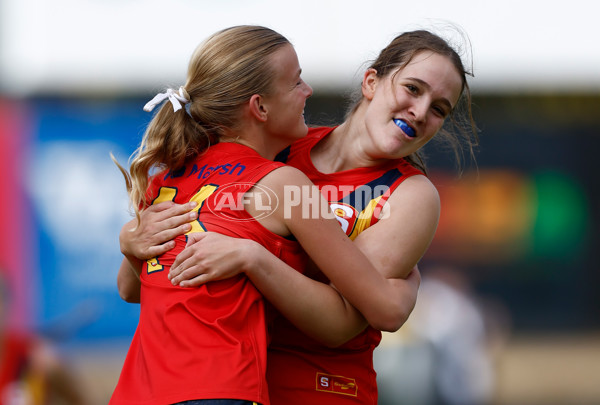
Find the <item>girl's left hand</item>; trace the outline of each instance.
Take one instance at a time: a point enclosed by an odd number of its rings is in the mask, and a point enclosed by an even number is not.
[[[121,252],[126,256],[144,260],[161,255],[175,246],[174,238],[187,232],[191,229],[191,222],[197,219],[196,202],[189,202],[185,204],[176,204],[172,202],[163,202],[149,207],[140,212],[140,223],[133,219],[122,227],[119,237]]]

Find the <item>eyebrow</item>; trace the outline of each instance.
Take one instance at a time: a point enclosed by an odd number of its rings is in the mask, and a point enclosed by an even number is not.
[[[425,81],[421,79],[413,77],[409,77],[405,79],[414,81],[427,88],[427,89],[431,89],[431,86]],[[438,100],[444,104],[451,110],[454,108],[449,100],[444,97],[443,97]]]

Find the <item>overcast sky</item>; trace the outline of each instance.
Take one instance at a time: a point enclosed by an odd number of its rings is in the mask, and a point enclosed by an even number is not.
[[[471,83],[475,90],[498,91],[580,90],[600,92],[600,2],[589,0],[571,0],[567,2],[554,0],[505,0],[493,2],[481,0],[361,1],[349,0],[42,0],[0,0],[0,86],[4,92],[25,95],[41,91],[98,91],[115,93],[150,92],[166,84],[179,85],[184,79],[189,57],[198,43],[216,30],[238,24],[259,24],[271,27],[288,37],[296,47],[306,80],[317,90],[346,88],[353,85],[364,62],[370,59],[399,32],[425,27],[446,34],[453,32],[443,28],[450,23],[461,27],[470,38],[475,76]]]

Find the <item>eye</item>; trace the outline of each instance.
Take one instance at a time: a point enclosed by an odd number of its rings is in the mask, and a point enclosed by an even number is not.
[[[408,91],[414,94],[418,94],[419,88],[416,86],[412,84],[406,84],[405,86]]]
[[[448,112],[443,107],[435,106],[433,108],[434,114],[442,118],[446,118],[448,114]]]

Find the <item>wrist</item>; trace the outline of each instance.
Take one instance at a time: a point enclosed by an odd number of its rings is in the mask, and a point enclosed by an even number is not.
[[[120,250],[123,255],[128,256],[134,255],[130,248],[131,247],[129,238],[132,236],[135,225],[134,223],[132,228],[132,220],[122,227],[119,236],[119,240]]]
[[[126,260],[129,262],[131,268],[137,275],[139,279],[139,277],[141,273],[143,265],[143,260],[140,259],[132,255],[125,255]]]
[[[260,267],[260,263],[262,256],[259,251],[265,248],[258,243],[252,240],[246,239],[242,250],[241,255],[243,259],[241,268],[244,273],[250,278]]]
[[[125,257],[134,256],[132,250],[130,249],[130,245],[126,239],[122,237],[122,233],[119,238],[120,251]]]

